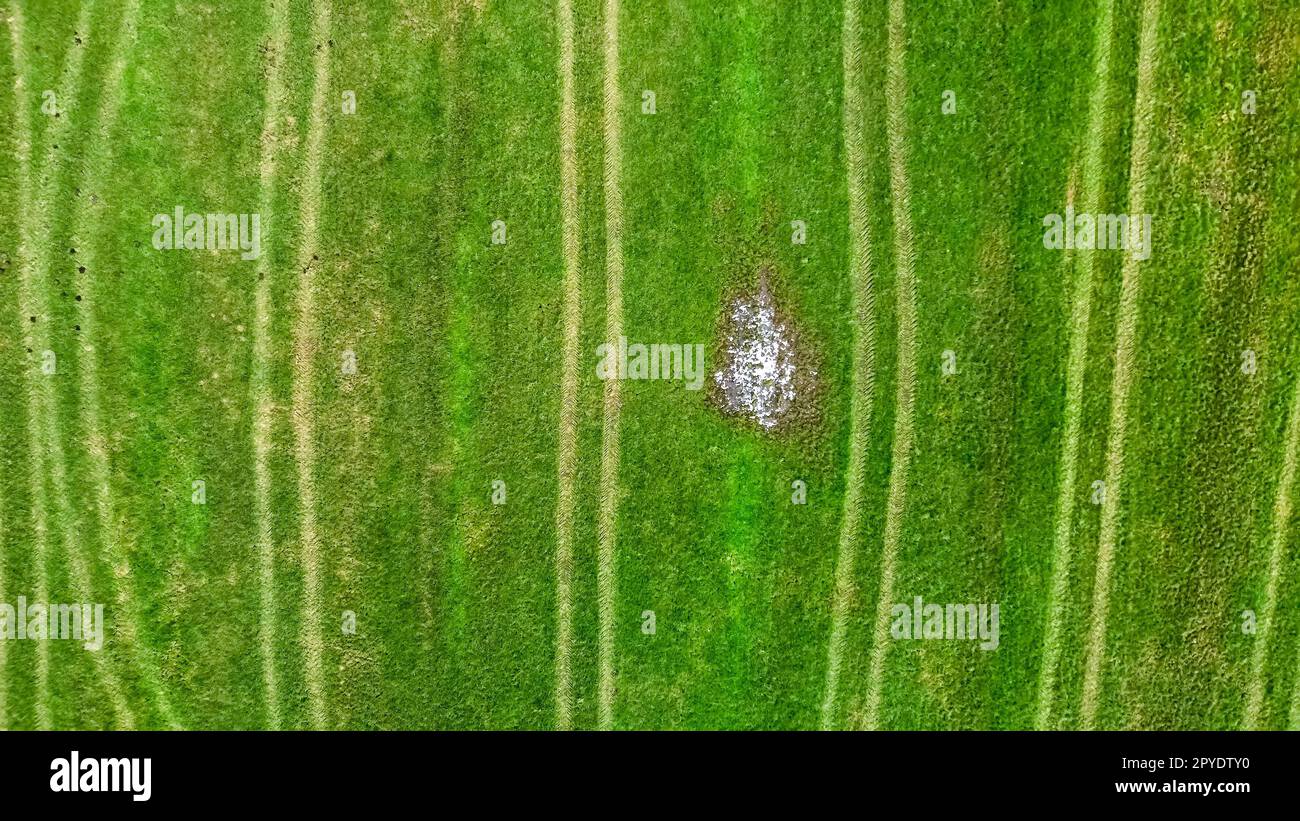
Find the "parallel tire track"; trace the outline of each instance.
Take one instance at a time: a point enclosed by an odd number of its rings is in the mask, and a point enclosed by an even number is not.
[[[898,332],[896,411],[886,516],[880,570],[880,580],[868,677],[864,722],[865,729],[876,729],[879,725],[885,665],[889,644],[889,622],[897,557],[901,538],[914,433],[916,378],[916,338],[917,320],[914,229],[910,201],[910,184],[907,167],[910,154],[907,131],[906,27],[903,0],[890,0],[888,14],[886,109],[887,134],[894,227]]]
[[[598,539],[599,676],[598,709],[598,727],[607,730],[613,728],[615,634],[617,519],[619,496],[620,433],[620,380],[607,378],[604,383],[604,397]],[[603,125],[604,129],[604,174],[606,257],[606,341],[615,347],[623,331],[623,308],[622,285],[624,262],[622,242],[623,222],[623,203],[621,187],[621,106],[619,82],[619,0],[605,0]]]
[[[73,509],[67,475],[67,463],[62,440],[63,433],[58,416],[58,396],[53,378],[37,378],[35,388],[40,398],[48,472],[70,577],[78,597],[85,602],[95,598],[89,569],[80,536],[82,529],[77,515]],[[38,345],[33,351],[45,351],[50,341],[46,328],[50,319],[49,276],[54,250],[54,226],[51,205],[58,196],[64,161],[56,149],[63,140],[70,121],[66,109],[53,122],[48,138],[34,213],[37,230],[42,232],[41,245],[35,249],[37,293],[32,308],[37,317]],[[97,672],[120,724],[124,729],[134,729],[135,718],[110,657],[102,649],[92,655]],[[79,99],[86,47],[70,46],[60,83],[62,105]],[[89,1],[81,6],[75,31],[88,34],[95,3]]]
[[[27,75],[22,41],[23,19],[21,10],[16,1],[10,4],[8,24],[14,80],[15,105],[14,149],[17,166],[17,206],[21,215],[27,213],[31,206],[32,196],[30,178],[31,126],[25,91]],[[44,508],[38,478],[41,472],[39,467],[32,469],[32,506],[34,549],[38,571],[38,592],[43,595],[43,568],[45,548]],[[48,656],[42,650],[43,644],[38,649],[38,655],[34,673],[37,680],[37,726],[44,730],[50,727],[48,708],[45,704],[48,685]],[[26,223],[19,219],[19,247],[16,255],[20,266],[25,265],[29,248],[25,231]],[[0,693],[7,695],[8,667],[3,656],[0,656]],[[25,347],[34,350],[28,323],[22,322],[20,303],[18,320],[22,323]],[[29,439],[32,454],[38,453],[34,439]],[[0,653],[5,653],[8,643],[0,641]],[[18,299],[25,300],[21,291]],[[8,581],[1,576],[0,581]]]
[[[8,601],[8,582],[7,573],[9,568],[8,545],[8,532],[6,526],[5,513],[6,499],[0,491],[0,601]],[[9,730],[13,723],[9,715],[8,684],[9,669],[7,665],[7,641],[0,641],[0,730]]]
[[[252,408],[252,445],[260,591],[259,642],[261,651],[265,720],[269,729],[279,729],[281,724],[275,656],[275,550],[271,506],[270,450],[275,409],[270,390],[270,302],[272,269],[269,249],[265,249],[257,263],[257,279],[254,296],[253,338],[249,385],[250,401]],[[282,112],[285,96],[282,73],[288,50],[289,32],[288,3],[269,0],[270,36],[264,121],[260,139],[261,151],[259,166],[259,211],[272,236],[275,229],[273,208]]]
[[[1095,262],[1093,249],[1081,249],[1078,254],[1078,266],[1071,303],[1070,334],[1064,419],[1060,461],[1060,479],[1056,509],[1052,573],[1046,632],[1040,669],[1036,729],[1050,729],[1064,622],[1072,552],[1072,534],[1077,477],[1077,466]],[[1111,54],[1113,46],[1114,0],[1105,0],[1097,20],[1094,63],[1094,85],[1090,96],[1088,126],[1083,161],[1082,200],[1085,212],[1097,213],[1104,193],[1104,154],[1106,134],[1106,117],[1111,95]]]
[[[47,562],[48,550],[48,517],[44,489],[45,455],[41,437],[41,404],[35,385],[27,384],[28,408],[28,448],[32,462],[28,477],[33,529],[34,594],[37,601],[48,600]],[[9,24],[15,77],[14,83],[16,124],[15,129],[18,179],[18,206],[24,218],[33,213],[34,201],[31,164],[32,130],[26,82],[30,74],[27,66],[23,41],[24,19],[21,6],[15,0],[11,4]],[[19,220],[19,246],[16,254],[20,274],[18,316],[26,350],[39,351],[36,331],[28,319],[28,306],[36,304],[38,290],[35,281],[36,274],[33,257],[37,250],[30,218]],[[34,674],[36,686],[35,716],[37,729],[47,730],[53,728],[49,704],[49,657],[48,642],[38,642]],[[28,361],[24,366],[24,374],[29,377],[34,364]]]
[[[152,693],[163,721],[173,729],[180,729],[154,663],[145,663],[149,653],[142,647],[129,558],[123,548],[124,538],[114,512],[107,447],[100,415],[99,380],[96,357],[96,329],[94,311],[95,244],[92,240],[94,218],[88,197],[83,197],[77,204],[72,226],[79,250],[78,272],[74,279],[76,292],[82,297],[80,320],[82,350],[78,358],[81,427],[87,438],[87,450],[90,457],[92,483],[96,489],[96,506],[100,536],[114,578],[122,580],[113,586],[112,597],[123,616],[117,623],[134,658],[134,666]],[[129,53],[135,42],[141,0],[127,0],[118,41],[103,88],[104,93],[91,134],[95,142],[89,150],[82,189],[90,192],[99,191],[107,171],[112,134],[120,112],[124,90],[123,81]]]
[[[1292,496],[1296,474],[1298,445],[1300,441],[1300,377],[1294,386],[1292,404],[1286,428],[1284,457],[1280,469],[1273,510],[1270,559],[1264,599],[1260,612],[1259,631],[1252,649],[1251,674],[1243,720],[1243,729],[1252,730],[1259,728],[1265,693],[1265,669],[1277,608],[1277,601],[1293,507]]]
[[[849,216],[849,275],[851,284],[854,340],[848,462],[846,466],[845,497],[838,542],[821,728],[832,729],[836,722],[840,673],[846,641],[848,613],[854,598],[855,559],[860,533],[866,453],[870,437],[875,375],[875,302],[870,230],[867,211],[866,168],[863,126],[864,113],[861,21],[856,0],[844,0],[842,34],[843,87],[843,133]]]
[[[1088,637],[1080,719],[1083,729],[1093,729],[1102,686],[1101,677],[1105,649],[1111,573],[1120,524],[1123,474],[1128,422],[1128,399],[1136,366],[1135,359],[1142,263],[1131,254],[1126,254],[1123,262],[1105,482],[1106,493],[1103,499],[1090,632]],[[1145,214],[1147,171],[1150,159],[1150,145],[1155,116],[1154,93],[1158,40],[1159,0],[1144,0],[1142,7],[1133,139],[1129,179],[1129,214]]]
[[[8,685],[7,642],[0,642],[0,730],[8,730],[12,724],[8,711]],[[8,536],[5,525],[3,504],[6,500],[0,495],[0,601],[7,601],[7,581],[6,574],[8,566],[6,551],[7,540]]]
[[[49,273],[53,229],[50,205],[56,195],[63,161],[56,148],[68,124],[66,102],[78,99],[86,48],[71,46],[59,80],[58,104],[62,109],[48,136],[39,189],[33,199],[31,179],[31,126],[26,107],[30,102],[24,92],[27,70],[22,51],[22,11],[15,1],[10,23],[15,55],[20,170],[24,220],[20,227],[21,282],[20,287],[21,316],[26,346],[37,358],[49,347]],[[70,575],[82,602],[93,599],[89,572],[78,541],[79,531],[68,495],[66,465],[57,415],[58,403],[52,375],[38,375],[33,362],[27,366],[30,428],[29,437],[33,460],[31,479],[34,528],[36,539],[36,601],[48,602],[49,594],[45,564],[48,553],[48,513],[45,507],[43,477],[48,470]],[[128,730],[134,726],[134,717],[106,653],[93,653],[95,667],[120,725]],[[51,727],[48,703],[49,660],[47,646],[43,641],[37,651],[37,726]],[[84,34],[89,32],[94,2],[82,3],[75,30]]]
[[[571,0],[558,0],[557,12],[560,46],[557,66],[561,85],[560,138],[562,200],[562,250],[564,262],[563,291],[563,357],[557,461],[556,556],[556,585],[557,619],[555,666],[556,725],[559,730],[571,729],[573,708],[571,654],[573,619],[572,587],[573,553],[572,535],[575,501],[577,430],[578,351],[580,323],[580,297],[576,130],[574,75],[574,32]]]
[[[324,609],[320,587],[320,544],[317,523],[317,498],[315,482],[315,406],[313,392],[313,372],[318,344],[315,310],[316,288],[314,279],[318,258],[322,186],[322,169],[326,124],[326,98],[330,85],[330,8],[328,0],[313,1],[314,83],[307,137],[306,156],[300,206],[301,210],[302,239],[297,260],[297,313],[294,328],[292,395],[292,425],[294,433],[301,523],[300,553],[304,576],[301,634],[309,703],[309,718],[314,729],[325,729],[328,719],[324,684],[323,631]]]

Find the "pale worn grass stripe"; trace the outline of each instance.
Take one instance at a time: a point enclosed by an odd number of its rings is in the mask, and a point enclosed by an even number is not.
[[[275,544],[272,526],[270,456],[275,409],[270,386],[270,298],[273,272],[269,250],[265,249],[257,261],[252,330],[252,358],[249,383],[250,401],[252,408],[252,436],[254,487],[260,595],[259,632],[266,726],[279,730],[281,723],[275,655]],[[274,237],[275,227],[273,208],[281,129],[282,110],[286,103],[283,79],[283,65],[287,58],[289,37],[288,4],[269,0],[267,6],[270,18],[270,47],[267,54],[267,82],[259,168],[259,211],[270,235]]]
[[[617,519],[619,495],[620,433],[620,379],[606,379],[604,385],[600,502],[598,525],[598,578],[599,643],[598,724],[600,729],[612,729],[615,692],[614,660],[615,656],[615,612],[617,589]],[[603,103],[606,260],[606,340],[613,348],[623,333],[623,200],[621,186],[621,107],[619,77],[619,0],[606,0],[604,40],[604,98]]]
[[[49,276],[55,244],[52,205],[57,197],[65,163],[56,147],[65,140],[66,130],[74,118],[66,107],[79,99],[86,47],[70,45],[60,81],[59,107],[61,116],[52,120],[32,218],[39,233],[38,247],[34,249],[34,302],[30,303],[37,322],[35,353],[45,350],[50,342],[46,329],[50,320]],[[91,601],[95,598],[89,569],[80,536],[83,528],[72,506],[67,477],[67,462],[63,447],[63,432],[58,415],[58,403],[55,376],[38,376],[32,371],[35,381],[33,387],[39,398],[47,467],[70,577],[81,601]],[[97,674],[120,724],[125,729],[134,729],[135,719],[109,655],[101,651],[92,655]],[[95,4],[89,1],[81,6],[75,29],[89,43],[91,19]]]
[[[16,205],[21,210],[30,205],[31,196],[29,183],[30,159],[30,119],[24,101],[24,80],[26,70],[22,63],[21,14],[15,2],[10,11],[11,16],[5,20],[10,33],[12,64],[14,72],[15,120],[13,132],[15,157],[18,162],[19,187]],[[7,642],[0,642],[0,702],[0,713],[5,719],[4,725],[6,729],[13,723],[8,718],[7,688],[9,672],[7,664]],[[2,520],[0,520],[0,561],[4,562],[4,570],[9,568],[7,544]],[[0,585],[4,585],[8,578],[0,574]],[[0,600],[5,600],[6,592],[0,592]],[[38,693],[43,692],[44,686],[39,686]]]
[[[33,139],[26,81],[29,75],[23,44],[24,20],[21,6],[16,1],[11,4],[9,23],[14,70],[16,156],[18,169],[19,246],[17,252],[20,274],[18,316],[26,350],[37,351],[35,335],[27,319],[26,306],[33,304],[33,257],[35,244],[29,219],[33,206],[31,156]],[[46,558],[48,553],[48,527],[44,491],[44,455],[40,437],[40,405],[35,391],[28,389],[28,448],[32,463],[29,475],[33,528],[34,593],[39,601],[47,600]],[[48,701],[49,695],[48,675],[49,663],[48,644],[42,642],[37,645],[34,674],[36,681],[35,723],[39,729],[50,729],[52,725]],[[26,362],[25,373],[29,373],[34,363]]]
[[[1040,668],[1036,728],[1051,728],[1072,556],[1072,536],[1084,384],[1095,265],[1093,249],[1080,249],[1071,304],[1069,351],[1067,365],[1064,429],[1059,464],[1060,477],[1055,517],[1052,580],[1049,596],[1046,631]],[[1090,95],[1088,127],[1083,160],[1082,199],[1084,212],[1097,213],[1104,195],[1106,116],[1110,104],[1112,84],[1111,57],[1113,47],[1114,9],[1112,0],[1106,0],[1101,7],[1097,19],[1094,49],[1094,84]]]
[[[1295,731],[1300,729],[1300,671],[1297,671],[1293,686],[1293,691],[1288,723],[1288,729]],[[1300,641],[1297,641],[1297,653],[1296,658],[1300,659]]]
[[[133,657],[134,666],[152,694],[164,723],[173,729],[180,729],[154,663],[140,641],[140,631],[129,557],[123,548],[125,538],[115,514],[106,441],[100,416],[99,383],[96,354],[97,332],[93,300],[96,271],[95,244],[92,239],[95,219],[89,197],[82,197],[77,204],[72,225],[80,264],[74,277],[75,291],[81,296],[79,320],[82,349],[78,358],[80,425],[86,436],[100,535],[115,583],[112,588],[112,597],[123,616],[116,622]],[[103,84],[104,92],[94,124],[82,189],[91,192],[100,190],[107,172],[113,131],[120,112],[124,90],[123,79],[129,55],[136,39],[140,0],[127,0],[115,51]]]
[[[1123,265],[1115,360],[1112,382],[1112,400],[1105,480],[1090,632],[1088,638],[1080,718],[1083,729],[1093,729],[1102,686],[1101,677],[1105,651],[1110,581],[1121,516],[1122,486],[1128,423],[1128,401],[1134,374],[1142,264],[1132,253],[1125,253]],[[1142,7],[1133,139],[1129,179],[1129,214],[1140,215],[1146,213],[1146,190],[1152,132],[1154,127],[1154,91],[1158,42],[1159,0],[1144,0]]]
[[[36,363],[49,345],[49,270],[53,239],[51,204],[56,195],[64,162],[56,147],[70,120],[68,102],[78,100],[86,48],[70,46],[58,84],[57,102],[61,116],[54,119],[48,136],[39,187],[33,200],[31,180],[31,125],[27,115],[26,64],[21,54],[22,11],[15,3],[10,22],[15,51],[16,87],[19,112],[20,170],[24,218],[20,227],[21,284],[19,321],[23,324],[25,343],[35,357],[27,366],[31,447],[33,455],[32,485],[34,529],[36,537],[36,601],[49,601],[45,564],[48,545],[48,514],[45,508],[43,476],[48,472],[72,582],[81,601],[93,600],[90,577],[78,539],[80,532],[68,496],[66,467],[57,412],[56,375],[41,374]],[[134,728],[134,717],[107,654],[93,653],[94,664],[120,727]],[[51,726],[48,708],[48,652],[43,644],[37,651],[38,725]],[[95,3],[82,3],[75,28],[89,41],[90,23]]]
[[[300,511],[300,555],[304,577],[301,636],[304,657],[310,721],[314,729],[324,729],[329,721],[324,683],[323,630],[324,607],[320,586],[320,542],[317,524],[317,496],[315,480],[315,409],[313,376],[319,342],[315,311],[322,186],[322,169],[326,125],[326,101],[330,86],[330,7],[327,0],[313,1],[313,87],[300,206],[302,236],[297,259],[297,310],[294,328],[292,394],[292,424],[294,435]]]
[[[23,43],[24,21],[22,8],[15,0],[10,7],[9,25],[14,68],[15,118],[15,147],[18,170],[18,206],[20,215],[17,257],[20,271],[18,317],[26,350],[37,351],[37,341],[26,308],[35,302],[33,257],[36,245],[30,220],[34,199],[31,168],[32,132],[27,85],[29,75]],[[48,549],[48,524],[44,488],[44,454],[40,433],[40,403],[35,390],[28,388],[28,448],[32,463],[28,474],[33,530],[34,596],[39,602],[48,599],[46,564]],[[34,674],[36,685],[35,719],[38,729],[51,729],[52,723],[49,706],[49,656],[47,643],[37,643]],[[35,364],[29,361],[25,365],[25,373],[30,373]]]
[[[871,240],[867,209],[865,143],[863,129],[864,116],[862,50],[862,29],[857,0],[844,0],[842,27],[842,65],[843,85],[842,122],[849,215],[849,274],[851,289],[854,340],[848,462],[846,466],[845,496],[838,542],[821,728],[832,729],[836,722],[841,665],[845,648],[848,614],[855,597],[854,577],[856,553],[860,536],[866,453],[870,435],[875,376],[875,313],[874,272],[870,254]]]
[[[914,229],[910,201],[910,184],[907,166],[910,154],[907,130],[906,26],[903,0],[890,0],[888,14],[886,121],[894,229],[898,334],[896,411],[885,525],[880,568],[880,582],[868,676],[864,723],[866,730],[879,727],[885,663],[890,642],[888,631],[896,564],[905,511],[909,468],[913,450],[916,377],[916,340],[917,320]]]
[[[8,730],[12,723],[9,717],[8,691],[7,642],[0,642],[0,730]],[[0,601],[7,601],[7,578],[5,574],[8,567],[8,534],[6,528],[4,516],[4,507],[5,499],[0,495]]]
[[[563,278],[563,356],[557,460],[556,567],[557,632],[555,656],[556,724],[558,729],[571,729],[573,704],[571,658],[573,610],[572,593],[573,551],[572,536],[575,500],[577,431],[578,350],[580,323],[580,297],[575,94],[574,85],[574,33],[571,0],[559,0],[556,8],[560,42],[558,69],[562,95],[560,117],[560,130]]]
[[[1271,527],[1271,547],[1264,600],[1260,609],[1259,631],[1252,649],[1251,674],[1242,724],[1243,728],[1249,730],[1259,729],[1265,696],[1265,670],[1277,609],[1277,600],[1283,568],[1293,506],[1292,497],[1296,473],[1298,442],[1300,438],[1300,377],[1294,386],[1292,403],[1285,434],[1285,447],[1276,490]]]

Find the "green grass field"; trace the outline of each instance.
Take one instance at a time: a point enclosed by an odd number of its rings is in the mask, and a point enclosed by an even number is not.
[[[0,727],[45,729],[156,728],[1300,729],[1300,524],[1293,520],[1300,417],[1300,8],[1285,0],[945,0],[667,0],[382,0],[2,0],[0,137],[0,602],[103,603],[108,636],[97,653],[72,640],[21,640],[0,609]],[[798,367],[812,382],[787,420],[770,428],[724,410],[712,382],[725,352],[728,305],[763,288],[797,337]],[[597,346],[622,336],[635,343],[703,344],[710,389],[690,391],[679,381],[598,378]],[[1044,218],[1067,211],[1152,216],[1149,250],[1046,248]],[[257,214],[262,252],[157,247],[155,214]],[[997,648],[967,639],[898,638],[894,604],[997,604]]]

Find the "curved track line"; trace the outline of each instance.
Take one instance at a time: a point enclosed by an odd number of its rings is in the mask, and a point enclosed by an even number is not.
[[[81,528],[71,503],[67,477],[67,466],[58,414],[57,392],[52,379],[37,379],[35,388],[43,405],[41,412],[49,474],[71,581],[82,602],[94,599],[93,586],[80,538]],[[50,207],[58,196],[59,182],[66,163],[54,150],[63,139],[70,119],[65,109],[62,116],[54,120],[48,139],[34,211],[37,229],[43,232],[44,246],[35,251],[37,289],[35,306],[38,350],[44,350],[49,344],[48,332],[43,330],[50,317],[49,292],[49,270],[52,266],[54,227]],[[115,713],[125,729],[134,729],[135,719],[110,660],[102,650],[91,655]],[[79,98],[86,49],[72,46],[60,80],[61,100],[66,104]],[[76,32],[89,32],[94,3],[84,3],[81,8],[76,24]]]
[[[8,686],[7,649],[6,642],[0,641],[0,730],[8,730],[12,723],[9,717],[8,708]],[[0,496],[0,601],[7,601],[6,581],[7,557],[5,548],[7,544],[7,534],[3,512],[4,497]]]
[[[557,638],[556,643],[556,724],[558,729],[571,729],[573,704],[571,663],[572,625],[572,597],[574,490],[576,479],[576,430],[580,302],[576,129],[574,78],[574,36],[571,0],[559,0],[556,8],[560,42],[558,71],[561,84],[560,141],[563,224],[562,229],[562,248],[564,260],[563,367],[561,386],[561,411],[557,460],[558,490],[556,516],[557,545],[556,560]]]
[[[854,345],[851,377],[854,385],[850,408],[849,456],[846,468],[845,497],[838,542],[827,665],[821,723],[822,729],[832,729],[835,725],[841,665],[845,646],[848,612],[855,594],[854,573],[861,518],[866,452],[870,437],[875,375],[875,315],[874,272],[870,254],[871,239],[867,208],[865,145],[863,132],[864,106],[862,91],[863,72],[861,51],[862,31],[857,0],[844,0],[842,29],[843,133],[850,233],[849,272],[852,294]]]
[[[910,187],[907,164],[910,152],[907,139],[906,29],[903,0],[890,0],[888,17],[887,84],[886,88],[887,134],[895,239],[898,340],[896,411],[879,589],[870,662],[864,720],[865,729],[877,729],[883,688],[884,667],[889,645],[889,621],[896,563],[905,509],[908,475],[912,453],[916,381],[916,331],[917,321],[914,232],[910,203]]]
[[[122,578],[121,584],[113,584],[112,594],[118,608],[130,616],[117,621],[134,655],[134,664],[143,681],[147,682],[164,722],[173,729],[180,729],[158,675],[156,663],[147,663],[139,642],[139,622],[128,557],[122,547],[124,538],[115,516],[111,487],[108,454],[100,415],[99,382],[95,353],[96,328],[93,304],[95,260],[94,243],[91,239],[94,219],[87,196],[78,201],[72,225],[73,236],[78,242],[80,264],[74,280],[75,290],[82,299],[80,319],[82,351],[78,359],[81,426],[87,438],[87,448],[91,461],[92,482],[96,488],[96,506],[101,537],[114,578]],[[104,86],[105,91],[91,134],[98,142],[90,146],[82,188],[91,193],[102,186],[109,158],[107,149],[121,109],[124,76],[128,55],[135,42],[140,0],[128,0],[116,49]]]
[[[25,111],[24,78],[20,73],[15,84],[21,121],[19,125],[21,186],[25,203],[20,253],[23,260],[20,290],[22,307],[20,314],[26,345],[33,352],[49,349],[48,323],[50,314],[48,269],[51,263],[52,218],[50,208],[64,162],[54,149],[68,123],[66,101],[78,99],[86,48],[71,47],[59,79],[59,99],[65,108],[50,130],[38,192],[33,200],[30,176],[31,127]],[[90,577],[78,540],[79,532],[68,496],[66,467],[57,415],[57,396],[51,377],[37,374],[31,365],[28,369],[30,440],[33,453],[32,483],[34,526],[36,533],[37,601],[48,601],[48,584],[44,565],[48,554],[48,524],[41,477],[48,470],[72,581],[82,602],[93,598]],[[93,654],[94,664],[120,724],[130,730],[135,720],[108,657],[100,651]],[[40,694],[37,706],[38,724],[48,727],[48,646],[43,642],[38,650],[37,677]],[[16,68],[26,74],[25,61],[20,57],[22,15],[15,2],[11,23]],[[94,2],[82,3],[75,30],[88,33]],[[44,246],[35,236],[43,231]],[[26,319],[35,315],[35,322]]]
[[[326,97],[330,83],[329,58],[330,5],[326,0],[313,1],[314,80],[301,199],[302,241],[297,259],[297,316],[294,327],[292,395],[292,425],[294,433],[301,522],[300,548],[304,579],[301,633],[309,701],[309,716],[314,729],[324,729],[327,723],[327,707],[323,679],[323,625],[324,611],[320,586],[320,545],[316,519],[315,454],[315,410],[313,392],[313,372],[318,344],[315,311],[315,272],[319,242],[323,155],[326,125]]]
[[[24,21],[21,7],[16,0],[12,3],[9,23],[15,78],[16,148],[18,172],[18,197],[20,212],[24,217],[32,212],[34,199],[31,175],[32,130],[25,85],[29,73],[24,55],[23,38]],[[37,600],[44,601],[49,597],[46,567],[48,552],[48,522],[44,494],[44,454],[40,433],[40,403],[35,389],[28,385],[28,448],[33,463],[29,474],[33,527],[34,590]],[[34,273],[32,259],[36,245],[29,219],[20,218],[18,254],[20,275],[18,311],[26,350],[37,351],[37,341],[25,307],[35,303]],[[36,649],[35,677],[37,690],[35,707],[37,728],[46,730],[52,727],[49,703],[49,656],[47,643],[39,642]],[[33,365],[28,363],[25,369],[28,375]]]
[[[271,429],[275,408],[271,395],[269,374],[270,348],[270,297],[272,269],[269,249],[265,249],[257,263],[257,282],[255,287],[252,356],[249,384],[250,402],[253,406],[252,433],[255,503],[257,526],[260,596],[259,635],[262,661],[266,724],[271,729],[279,729],[281,722],[275,661],[275,545],[272,526],[270,469]],[[269,1],[271,40],[267,70],[266,109],[261,137],[261,153],[259,167],[259,211],[271,232],[275,231],[273,210],[281,111],[285,94],[282,76],[283,63],[287,60],[289,34],[288,3]]]
[[[1106,473],[1092,611],[1092,623],[1088,641],[1080,720],[1084,730],[1094,728],[1101,689],[1101,673],[1105,649],[1110,581],[1120,519],[1120,507],[1127,428],[1128,399],[1133,378],[1142,265],[1133,255],[1126,253],[1123,261]],[[1158,41],[1159,0],[1143,0],[1134,121],[1134,133],[1130,167],[1129,213],[1139,216],[1146,212],[1145,199],[1151,135],[1155,117],[1154,102],[1155,69]]]
[[[1273,511],[1271,549],[1265,596],[1259,619],[1260,630],[1252,650],[1251,676],[1243,720],[1243,729],[1250,730],[1258,729],[1265,695],[1265,669],[1276,608],[1289,525],[1292,513],[1292,493],[1296,475],[1298,442],[1300,438],[1300,379],[1297,379],[1293,394],[1292,405],[1287,424],[1284,456],[1279,475]]]
[[[18,181],[18,202],[21,215],[31,214],[34,200],[31,175],[32,129],[25,87],[29,72],[24,55],[23,36],[24,23],[22,10],[16,1],[11,4],[9,24],[15,76],[14,82],[16,123],[15,128]],[[48,596],[46,565],[48,550],[48,524],[44,493],[44,456],[39,429],[40,405],[35,389],[28,388],[28,446],[33,466],[29,474],[33,527],[34,592],[37,600],[44,601]],[[32,258],[35,246],[29,219],[20,219],[18,254],[20,275],[18,311],[26,349],[35,351],[37,343],[25,306],[35,303]],[[49,706],[48,670],[49,666],[48,643],[39,642],[36,649],[35,677],[36,681],[35,723],[39,729],[51,729],[52,723]]]
[[[604,397],[598,537],[599,667],[598,725],[603,731],[613,728],[615,632],[617,518],[619,495],[620,431],[620,380],[607,378],[604,382]],[[621,137],[619,73],[619,0],[605,0],[603,125],[604,129],[604,173],[606,256],[606,341],[615,347],[623,331],[623,308],[622,285],[624,262],[622,243],[623,221],[623,201],[621,189]]]
[[[1072,299],[1064,424],[1060,461],[1060,479],[1056,509],[1051,587],[1042,662],[1040,668],[1036,729],[1050,729],[1069,579],[1072,550],[1071,544],[1077,477],[1077,466],[1095,262],[1093,249],[1081,249]],[[1095,213],[1099,210],[1104,191],[1104,155],[1106,131],[1106,115],[1111,95],[1111,53],[1113,49],[1114,7],[1112,0],[1103,3],[1097,22],[1094,63],[1095,84],[1090,97],[1088,128],[1083,161],[1082,202],[1086,212]]]
[[[10,29],[12,66],[15,79],[15,157],[18,162],[19,189],[17,205],[22,208],[31,202],[30,186],[26,185],[29,170],[30,138],[30,124],[23,98],[23,78],[26,73],[20,62],[21,48],[21,18],[15,8],[14,18],[5,22]],[[4,719],[1,725],[7,730],[12,724],[8,711],[8,689],[7,642],[0,642],[0,718]],[[0,588],[7,582],[8,554],[4,521],[0,517],[0,564]],[[7,592],[0,592],[0,600],[7,600]]]

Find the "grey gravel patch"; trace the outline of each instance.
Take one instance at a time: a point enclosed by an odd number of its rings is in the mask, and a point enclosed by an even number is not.
[[[772,430],[795,409],[817,372],[801,363],[795,335],[781,316],[764,278],[758,292],[737,297],[729,305],[724,331],[722,366],[713,376],[724,411],[752,420],[765,429]]]

